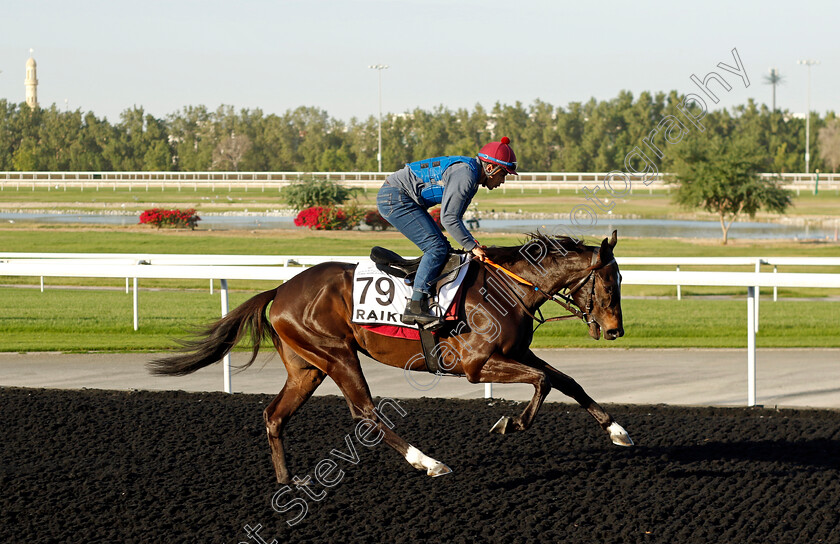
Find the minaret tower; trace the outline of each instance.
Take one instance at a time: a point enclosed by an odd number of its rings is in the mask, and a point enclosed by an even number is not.
[[[38,83],[37,76],[37,65],[32,55],[34,50],[30,48],[30,56],[26,63],[26,77],[25,81],[26,93],[26,104],[33,109],[38,107],[37,94],[37,87]]]

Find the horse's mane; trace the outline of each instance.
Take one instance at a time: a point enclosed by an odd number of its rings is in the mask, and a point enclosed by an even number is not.
[[[486,251],[489,258],[499,264],[509,264],[523,259],[523,255],[519,252],[521,248],[535,241],[542,241],[550,254],[556,254],[565,255],[570,252],[577,253],[581,253],[587,250],[587,246],[581,241],[565,236],[551,236],[538,232],[526,233],[527,238],[519,245],[515,246],[495,247],[488,247]]]

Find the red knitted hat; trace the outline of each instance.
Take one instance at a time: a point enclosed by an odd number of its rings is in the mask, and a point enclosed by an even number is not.
[[[517,165],[516,155],[510,146],[510,139],[507,137],[502,137],[500,141],[496,142],[491,142],[482,147],[478,154],[479,158],[484,161],[502,166],[510,175],[518,175],[516,171]]]

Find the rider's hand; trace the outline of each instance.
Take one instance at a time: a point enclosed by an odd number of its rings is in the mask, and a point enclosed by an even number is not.
[[[478,245],[471,250],[471,252],[474,256],[476,258],[481,261],[484,261],[486,258],[486,253],[484,250],[484,246],[482,246]]]

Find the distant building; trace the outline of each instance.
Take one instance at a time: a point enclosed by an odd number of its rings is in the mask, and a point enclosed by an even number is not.
[[[37,66],[36,62],[32,56],[32,50],[30,50],[30,56],[26,63],[26,77],[25,81],[26,95],[26,104],[32,108],[38,107],[37,92],[37,87],[38,83],[37,76]]]

